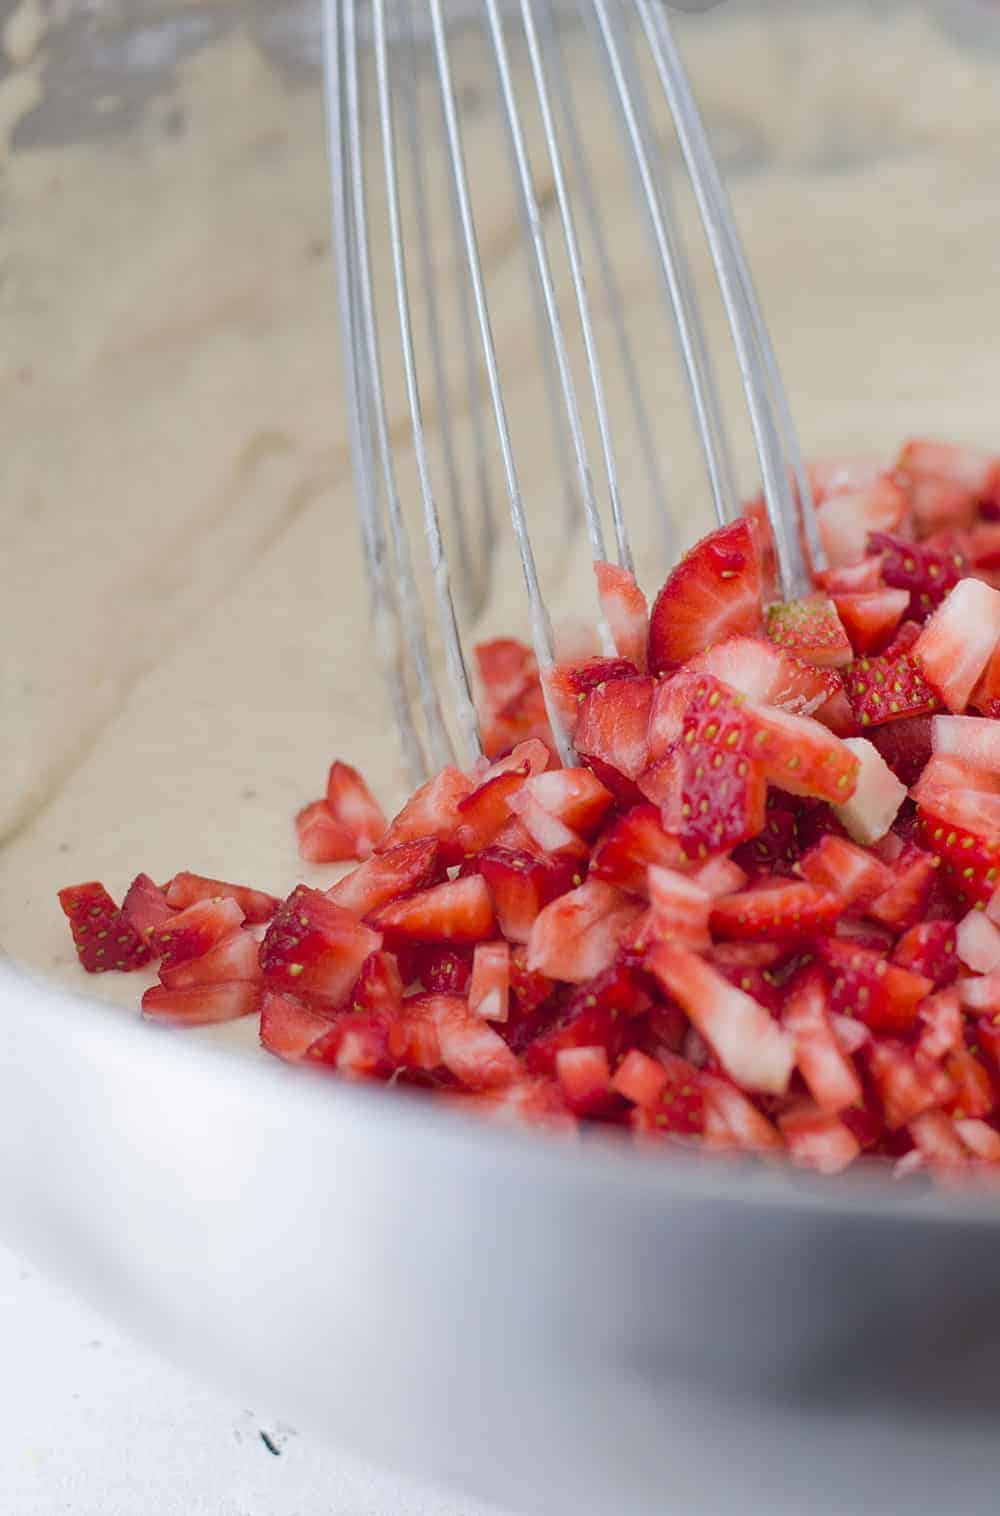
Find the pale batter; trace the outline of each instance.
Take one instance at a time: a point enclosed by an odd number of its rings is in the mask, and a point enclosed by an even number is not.
[[[60,884],[99,876],[118,897],[139,868],[162,880],[183,867],[284,892],[298,879],[326,883],[334,873],[297,860],[291,814],[320,791],[332,755],[358,763],[390,809],[403,792],[396,745],[374,674],[338,369],[320,98],[314,86],[288,83],[239,32],[190,55],[126,138],[0,150],[0,382],[5,489],[0,535],[3,576],[0,933],[10,953],[98,996],[137,1006],[144,976],[83,976],[54,896]],[[700,94],[730,155],[729,180],[806,446],[814,455],[892,450],[905,435],[928,432],[999,448],[1000,345],[996,339],[998,60],[963,52],[916,15],[886,27],[827,16],[752,22],[718,12],[685,43]],[[519,245],[503,143],[471,116],[497,333],[526,494],[561,611],[577,613],[591,591],[554,548],[561,495],[548,448],[531,446],[543,400],[529,350],[533,316],[512,251]],[[670,456],[671,497],[681,545],[709,526],[704,485],[632,190],[611,156],[601,190],[615,236],[655,414]],[[32,13],[4,35],[13,67],[0,86],[0,125],[27,129],[44,77],[45,44]],[[497,557],[489,629],[526,630],[519,578],[506,553]],[[655,592],[667,562],[649,550],[639,576]],[[641,499],[638,463],[621,459],[626,499]],[[722,378],[730,415],[739,411],[738,385],[729,363]],[[407,431],[397,386],[391,415],[397,440]],[[456,402],[463,396],[460,364],[448,370]],[[597,135],[594,154],[618,151],[610,136]],[[722,319],[712,304],[708,321],[721,348]],[[412,475],[404,459],[400,483],[412,499]]]

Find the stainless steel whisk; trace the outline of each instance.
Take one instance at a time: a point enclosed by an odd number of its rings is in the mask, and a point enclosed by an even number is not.
[[[588,278],[596,278],[651,490],[665,513],[664,462],[635,360],[601,187],[591,170],[581,115],[592,106],[576,85],[564,53],[565,28],[572,23],[593,51],[632,175],[675,336],[716,520],[731,521],[741,509],[713,365],[651,114],[650,91],[657,88],[668,108],[712,259],[739,367],[774,545],[781,597],[795,599],[812,587],[799,523],[814,566],[823,567],[810,491],[784,387],[719,171],[662,0],[578,0],[569,21],[551,0],[464,0],[460,14],[443,0],[324,0],[324,35],[334,251],[354,469],[376,644],[407,764],[415,781],[455,757],[455,745],[443,712],[399,479],[402,442],[411,443],[444,663],[462,762],[482,753],[456,600],[473,616],[485,603],[499,525],[485,414],[491,421],[526,591],[534,649],[543,672],[554,660],[553,635],[540,583],[498,352],[465,142],[477,108],[456,85],[454,53],[461,25],[478,24],[494,64],[502,126],[518,203],[547,395],[572,523],[585,525],[593,558],[609,556],[580,395],[588,396],[618,563],[634,567],[620,477],[621,429],[613,423]],[[460,478],[447,373],[457,355],[470,429],[471,489]],[[512,61],[513,44],[523,52],[538,140],[534,161]],[[386,361],[401,363],[406,418],[405,438],[387,400]],[[393,313],[380,310],[372,263],[386,246],[390,262]],[[368,152],[363,123],[365,69],[373,70],[377,147]],[[424,416],[429,395],[437,413],[441,459],[435,471]],[[443,281],[434,247],[444,219],[455,270]],[[445,173],[444,214],[430,202],[429,178]],[[581,346],[585,386],[578,387],[569,347]],[[553,261],[557,251],[565,266],[561,297]],[[417,312],[427,329],[423,346],[414,335]],[[470,492],[480,501],[474,521],[465,507]],[[585,224],[592,255],[584,255],[579,225]],[[570,751],[553,712],[549,712],[565,754]],[[445,525],[438,496],[449,502]],[[453,310],[449,337],[444,305]]]

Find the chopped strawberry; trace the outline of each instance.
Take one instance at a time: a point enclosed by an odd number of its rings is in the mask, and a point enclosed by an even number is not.
[[[994,1020],[1000,1013],[1000,972],[994,972],[985,976],[972,976],[959,980],[956,987],[965,1010],[978,1017],[985,1016]],[[995,1024],[996,1035],[1000,1040],[1000,1024]]]
[[[175,911],[168,902],[166,893],[146,873],[140,873],[131,883],[123,901],[121,912],[123,919],[145,940],[155,928],[171,918]]]
[[[142,1012],[147,1019],[172,1026],[197,1026],[228,1022],[258,1012],[261,1000],[260,985],[247,981],[214,983],[178,988],[156,985],[146,990],[142,998]]]
[[[102,884],[97,881],[63,888],[57,893],[61,907],[69,922],[78,958],[82,967],[92,973],[114,970],[126,972],[144,966],[150,959],[150,950],[143,936],[118,908]]]
[[[611,1079],[611,1088],[635,1105],[648,1107],[656,1105],[669,1083],[669,1076],[662,1063],[637,1049],[632,1049],[625,1055]]]
[[[201,900],[222,898],[235,900],[241,908],[245,920],[250,923],[263,923],[269,921],[281,903],[277,897],[252,888],[186,872],[175,874],[166,888],[166,900],[171,909],[183,909]]]
[[[696,951],[710,947],[709,918],[713,898],[693,880],[677,872],[652,864],[649,870],[649,895],[652,911],[652,922],[648,934],[652,941],[675,941]]]
[[[170,919],[150,933],[149,945],[153,955],[161,958],[161,971],[200,956],[241,925],[244,919],[244,913],[240,905],[232,898],[201,899],[183,910],[172,914]]]
[[[968,490],[980,505],[995,505],[1000,502],[1000,459],[984,451],[958,445],[916,440],[907,443],[902,450],[897,463],[897,468],[914,481],[926,479],[950,481]]]
[[[932,745],[934,754],[953,757],[973,766],[991,771],[1000,777],[1000,722],[976,717],[939,715],[934,718],[932,725]]]
[[[644,1137],[667,1138],[701,1136],[705,1127],[705,1092],[707,1082],[697,1069],[681,1057],[665,1054],[657,1061],[664,1077],[658,1096],[654,1100],[638,1102],[629,1119],[634,1131]],[[626,1067],[627,1059],[618,1071],[616,1081]]]
[[[467,1003],[472,1014],[490,1022],[506,1022],[509,1014],[510,968],[510,948],[506,941],[478,944],[475,949]]]
[[[399,844],[383,853],[374,855],[338,881],[326,891],[328,898],[360,917],[369,915],[383,905],[439,882],[443,872],[438,842],[433,838]]]
[[[367,957],[381,946],[380,934],[359,922],[354,916],[319,891],[300,885],[290,894],[273,917],[260,948],[260,962],[267,988],[316,998],[333,1006],[344,1005]]]
[[[383,854],[402,843],[435,837],[441,844],[443,857],[448,863],[460,862],[462,849],[456,838],[460,821],[459,802],[473,791],[476,783],[456,768],[447,767],[416,790],[390,825],[377,846],[376,851]]]
[[[824,668],[840,668],[852,660],[852,647],[833,601],[820,592],[801,600],[772,605],[768,610],[766,620],[767,637],[784,651],[808,663]]]
[[[800,971],[790,986],[783,1008],[782,1020],[785,1030],[794,1038],[796,1063],[811,1094],[820,1107],[834,1112],[859,1104],[863,1097],[862,1086],[850,1058],[842,1048],[831,1023],[828,995],[822,973],[814,967]]]
[[[572,863],[551,861],[523,851],[515,851],[493,846],[483,852],[478,860],[479,868],[488,887],[502,932],[509,942],[528,943],[534,922],[544,907],[573,887],[574,873]]]
[[[425,942],[470,943],[486,940],[494,934],[496,925],[490,893],[482,874],[472,874],[433,886],[401,900],[388,903],[372,914],[371,922],[376,929],[404,939]]]
[[[515,700],[538,676],[538,667],[532,648],[513,638],[502,638],[477,644],[474,651],[479,678],[484,716],[487,720]]]
[[[571,737],[574,736],[582,702],[592,689],[617,680],[638,677],[639,669],[631,660],[619,658],[592,657],[576,663],[556,663],[545,675],[546,688]]]
[[[1000,881],[1000,822],[992,819],[994,808],[989,803],[997,797],[981,796],[969,791],[957,791],[949,795],[937,794],[918,805],[918,824],[921,842],[938,860],[942,883],[949,894],[968,908],[989,902]]]
[[[936,710],[939,704],[936,695],[924,679],[920,668],[908,654],[861,659],[850,667],[845,678],[845,688],[857,722],[863,728],[928,714]]]
[[[834,594],[833,598],[839,616],[856,655],[868,655],[883,649],[893,636],[907,610],[909,599],[907,591],[902,589],[879,588],[866,591]]]
[[[800,856],[801,849],[798,812],[791,807],[780,803],[780,797],[776,792],[768,796],[764,827],[756,837],[735,850],[733,857],[740,866],[751,873],[788,874]]]
[[[332,1025],[331,1018],[290,996],[266,990],[261,1001],[260,1042],[268,1051],[288,1061],[297,1062],[303,1059],[307,1051]]]
[[[945,1070],[954,1087],[954,1092],[949,1108],[953,1116],[979,1118],[990,1116],[996,1111],[998,1103],[998,1087],[985,1063],[969,1049],[963,1046],[952,1052],[945,1060]]]
[[[182,989],[206,984],[227,983],[243,981],[252,982],[260,979],[257,941],[249,932],[240,927],[236,927],[201,954],[175,963],[173,967],[161,965],[160,978],[165,987]]]
[[[838,737],[854,736],[858,729],[856,720],[842,680],[838,674],[839,685],[835,692],[816,709],[814,717]]]
[[[1000,1133],[985,1121],[954,1118],[955,1129],[968,1153],[975,1159],[994,1164],[1000,1161]]]
[[[318,800],[307,805],[297,813],[295,820],[299,856],[305,861],[316,864],[333,863],[353,860],[356,856],[354,839],[345,825],[333,817],[325,800]]]
[[[790,880],[769,882],[714,901],[711,913],[711,928],[714,935],[730,940],[774,940],[785,942],[806,940],[831,929],[844,910],[843,899],[838,895],[807,881],[798,882]]]
[[[875,747],[864,738],[845,738],[842,743],[858,761],[857,782],[852,796],[835,807],[839,820],[854,840],[865,845],[873,845],[889,831],[906,796],[906,788],[895,776]]]
[[[917,1046],[926,1057],[939,1062],[949,1054],[964,1048],[964,1023],[960,998],[957,992],[952,990],[930,995],[921,1003],[918,1014],[922,1027]]]
[[[605,1113],[615,1100],[615,1093],[612,1089],[610,1070],[607,1053],[603,1046],[561,1049],[556,1056],[556,1074],[568,1106],[577,1114],[596,1116]]]
[[[936,988],[941,989],[952,983],[957,976],[959,968],[954,925],[951,921],[931,921],[912,926],[900,937],[892,953],[893,963],[932,980]]]
[[[880,555],[880,573],[886,585],[909,592],[910,598],[906,615],[914,621],[923,623],[967,571],[966,560],[954,537],[941,549],[875,532],[870,539],[869,548]]]
[[[800,859],[799,869],[804,878],[828,890],[836,891],[847,905],[868,906],[894,883],[893,871],[869,851],[845,839],[828,833]]]
[[[588,839],[595,835],[613,802],[613,796],[589,770],[584,768],[564,768],[530,778],[525,785],[523,793],[531,797],[544,809],[561,821],[576,834]],[[519,799],[514,799],[509,806],[517,814],[520,809]]]
[[[551,1132],[565,1134],[576,1129],[577,1121],[567,1109],[558,1084],[552,1079],[520,1079],[507,1085],[452,1097],[460,1108],[490,1121],[507,1126],[523,1124],[542,1127]]]
[[[713,898],[732,894],[744,888],[749,881],[749,876],[736,862],[720,854],[704,863],[697,869],[692,877],[694,883]]]
[[[458,844],[466,855],[474,856],[493,841],[509,819],[512,806],[529,778],[528,767],[526,763],[518,769],[498,773],[487,779],[458,802],[458,824],[456,830]]]
[[[636,806],[614,820],[598,841],[592,854],[590,877],[604,880],[632,893],[646,896],[648,889],[648,868],[652,863],[667,868],[680,869],[689,865],[688,857],[679,841],[664,831],[657,808],[649,803]]]
[[[879,559],[873,555],[862,559],[857,563],[830,568],[816,574],[816,579],[823,589],[836,601],[841,597],[862,596],[884,592]],[[908,595],[903,603],[908,605]]]
[[[715,642],[734,635],[757,635],[762,624],[760,555],[753,524],[745,518],[720,528],[701,540],[672,571],[654,603],[650,619],[649,648],[649,671],[658,674],[671,671]]]
[[[819,944],[819,953],[831,972],[830,1007],[836,1013],[856,1017],[874,1032],[895,1035],[906,1032],[915,1025],[919,1003],[934,990],[932,981],[887,961],[878,950],[861,946],[856,943],[830,938]]]
[[[987,975],[1000,968],[1000,930],[981,910],[971,910],[958,924],[955,930],[957,954],[962,963],[976,973]]]
[[[580,755],[598,759],[629,779],[636,779],[649,764],[648,730],[654,689],[653,680],[645,677],[617,680],[597,686],[586,695],[581,706],[574,741]]]
[[[680,743],[641,776],[640,787],[644,795],[658,804],[665,829],[676,836],[689,854],[705,858],[709,852],[724,851],[759,834],[765,824],[766,780],[759,767],[737,751],[720,745],[709,755]]]
[[[619,655],[634,662],[640,672],[645,672],[648,638],[648,608],[646,598],[630,571],[606,562],[595,562],[594,566],[602,609]]]
[[[551,753],[544,743],[534,737],[518,743],[508,752],[491,763],[484,758],[478,761],[478,782],[480,786],[499,775],[514,772],[536,776],[545,772],[551,761]]]
[[[805,466],[807,478],[816,504],[820,505],[832,497],[846,494],[851,495],[867,488],[878,480],[884,471],[878,458],[859,456],[855,458],[807,460]]]
[[[927,682],[952,712],[962,712],[1000,642],[1000,592],[976,579],[967,578],[960,581],[950,592],[926,624],[913,650],[913,659],[919,666]]]
[[[890,474],[884,474],[856,492],[839,494],[826,501],[818,510],[817,521],[821,541],[832,569],[854,564],[865,557],[869,533],[874,532],[892,532],[905,521],[908,511],[907,495],[899,482]]]
[[[401,1011],[404,987],[399,965],[394,954],[379,949],[368,956],[365,960],[351,994],[352,1009],[357,1012],[393,1017],[397,1016]]]
[[[352,766],[335,759],[329,770],[326,795],[326,802],[333,818],[344,826],[353,840],[355,857],[361,862],[370,855],[386,830],[386,818],[361,775]]]
[[[436,1030],[443,1064],[463,1085],[476,1090],[506,1085],[517,1080],[521,1072],[519,1060],[499,1035],[482,1019],[472,1014],[464,998],[440,995],[426,995],[406,1001],[407,1015],[430,1021]]]
[[[886,889],[870,906],[868,915],[895,931],[904,931],[924,918],[936,876],[936,867],[933,857],[920,848],[907,845],[900,856],[892,865],[892,880]]]
[[[840,677],[834,670],[818,668],[791,655],[767,640],[737,635],[715,645],[686,662],[685,673],[708,673],[756,703],[772,705],[798,715],[812,715],[842,688]],[[657,740],[651,727],[650,743],[653,756],[661,756],[676,734]]]
[[[611,885],[595,878],[546,905],[535,921],[529,937],[527,963],[529,969],[540,971],[553,979],[578,984],[595,977],[611,964],[625,930],[640,912],[640,905]]]
[[[720,1079],[703,1073],[700,1080],[704,1104],[704,1136],[706,1146],[719,1150],[735,1149],[741,1151],[757,1152],[783,1148],[783,1141],[779,1133],[754,1102],[727,1080]]]
[[[953,1085],[948,1075],[931,1060],[900,1042],[886,1040],[873,1044],[869,1056],[869,1068],[873,1084],[883,1107],[886,1124],[892,1131],[904,1127],[928,1110],[945,1105],[953,1095]]]
[[[527,966],[527,949],[523,946],[511,947],[509,968],[510,982],[511,1014],[516,1012],[522,1020],[532,1016],[550,997],[554,989],[554,982],[541,972],[529,970]]]
[[[390,1047],[390,1023],[383,1017],[370,1014],[343,1016],[307,1049],[304,1061],[313,1065],[332,1067],[342,1077],[352,1080],[388,1080],[396,1070],[397,1062]]]
[[[407,971],[405,977],[407,982],[419,980],[427,993],[461,995],[466,992],[471,978],[473,962],[473,949],[467,946],[453,946],[446,944],[418,944],[399,945],[399,953],[406,962]]]
[[[847,1126],[834,1115],[809,1101],[801,1101],[779,1114],[778,1125],[792,1161],[825,1174],[835,1174],[844,1170],[859,1156],[861,1149],[858,1140]]]
[[[780,1094],[786,1090],[794,1059],[794,1044],[762,1006],[731,984],[713,968],[687,949],[660,942],[650,952],[647,965],[665,991],[683,1007],[695,1028],[712,1047],[726,1071],[745,1088]]]
[[[877,749],[886,763],[899,780],[908,787],[915,783],[931,755],[931,734],[933,717],[918,716],[902,720],[896,720],[869,729],[869,739]]]

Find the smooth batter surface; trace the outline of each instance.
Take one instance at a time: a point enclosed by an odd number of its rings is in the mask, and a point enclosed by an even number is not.
[[[0,934],[8,952],[80,989],[135,1007],[143,976],[83,976],[54,896],[61,884],[99,876],[118,897],[139,868],[162,880],[183,867],[284,893],[297,879],[326,883],[335,873],[297,860],[291,815],[322,791],[327,762],[337,754],[361,766],[391,811],[404,792],[396,744],[374,670],[339,377],[320,99],[313,83],[289,80],[238,30],[187,57],[123,138],[31,144],[31,106],[44,87],[45,42],[29,18],[7,33],[13,67],[0,85],[0,120],[14,148],[0,152],[0,383],[3,457],[0,814]],[[814,455],[876,451],[888,457],[907,434],[929,433],[1000,447],[996,264],[1000,233],[995,154],[1000,122],[997,55],[964,52],[915,13],[889,26],[826,7],[825,17],[753,20],[719,11],[686,42],[692,70],[724,151],[733,195],[806,446]],[[561,488],[549,446],[533,445],[543,410],[504,143],[476,108],[476,90],[493,90],[469,64],[469,155],[523,485],[557,616],[589,614],[585,543],[568,555],[561,544]],[[612,135],[598,131],[591,142],[659,439],[670,463],[670,508],[683,546],[712,522],[642,223]],[[489,629],[527,630],[520,581],[507,545],[496,552]],[[407,500],[414,497],[403,399],[389,355],[390,419]],[[461,442],[469,429],[460,363],[447,371]],[[641,467],[632,455],[619,460],[626,500],[644,500]],[[668,561],[650,546],[640,557],[640,579],[655,593]],[[722,379],[730,415],[740,407],[731,363]],[[372,250],[380,289],[388,266],[382,241]],[[720,348],[725,339],[715,304],[708,323]],[[615,406],[625,403],[619,378],[608,376]],[[454,261],[442,255],[442,279],[455,278]],[[744,482],[754,482],[743,437]]]

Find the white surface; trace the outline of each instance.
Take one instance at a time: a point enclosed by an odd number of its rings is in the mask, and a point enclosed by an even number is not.
[[[313,1443],[261,1408],[247,1409],[193,1380],[125,1336],[108,1321],[5,1248],[0,1248],[0,1484],[4,1516],[213,1516],[498,1516],[485,1508],[450,1498],[373,1468],[351,1456]],[[280,1452],[270,1453],[260,1434],[265,1431]]]

